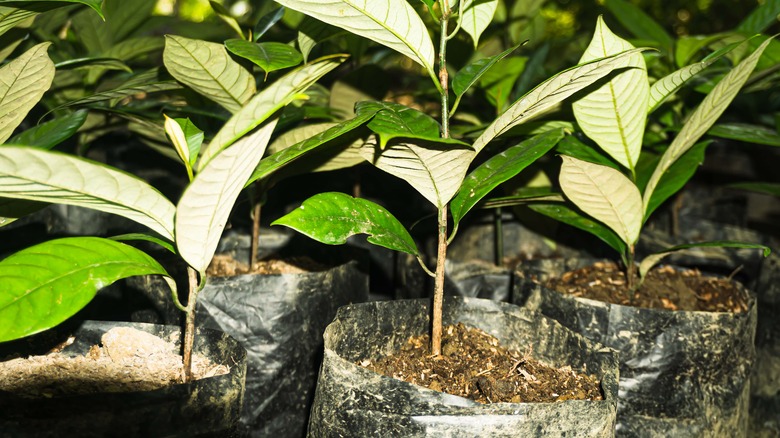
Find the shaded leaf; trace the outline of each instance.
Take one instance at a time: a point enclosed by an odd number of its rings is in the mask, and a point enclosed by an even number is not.
[[[173,220],[175,209],[172,203],[159,192],[144,181],[131,175],[110,168],[104,165],[57,152],[17,146],[2,146],[0,150],[0,196],[4,197],[52,203],[75,205],[120,215],[146,226],[169,240],[173,240]]]
[[[54,119],[26,130],[11,138],[8,143],[23,146],[30,146],[45,149],[50,149],[56,146],[76,133],[81,126],[83,125],[88,113],[86,110],[79,110]]]
[[[500,184],[514,177],[529,165],[545,154],[561,140],[564,135],[562,130],[553,131],[531,138],[511,147],[500,153],[493,156],[467,175],[462,184],[458,193],[450,202],[450,207],[454,224],[458,224],[468,211]]]
[[[284,16],[285,8],[283,7],[279,7],[261,17],[258,21],[253,28],[253,35],[254,41],[257,41],[270,29]]]
[[[232,53],[243,58],[247,59],[257,65],[267,73],[286,68],[292,67],[301,63],[303,59],[301,54],[292,47],[286,44],[275,42],[254,43],[256,42],[235,39],[225,41],[226,48]]]
[[[657,207],[680,190],[693,176],[698,168],[704,161],[705,151],[710,142],[701,142],[689,150],[684,154],[674,163],[669,168],[660,180],[649,202],[644,215],[646,221]]]
[[[358,234],[368,234],[367,242],[397,251],[419,256],[415,242],[404,227],[386,209],[370,201],[335,192],[316,194],[303,202],[301,206],[270,224],[286,226],[322,243],[333,245],[345,244],[348,237]]]
[[[180,82],[191,88],[196,92],[214,101],[232,113],[238,112],[243,106],[256,92],[255,81],[252,74],[231,58],[223,45],[219,44],[172,35],[166,35],[166,42],[163,54],[163,61],[170,74]]]
[[[768,29],[771,25],[776,24],[780,13],[780,0],[767,0],[758,4],[756,8],[746,17],[739,24],[736,28],[739,31],[749,35],[761,33]]]
[[[48,241],[18,252],[0,261],[0,281],[3,285],[0,298],[0,342],[16,339],[37,333],[51,328],[66,320],[89,303],[99,290],[121,279],[138,275],[168,275],[164,268],[152,258],[143,252],[125,244],[106,239],[93,237],[72,237]]]
[[[771,253],[771,249],[765,245],[734,241],[710,241],[708,242],[699,242],[695,243],[678,245],[660,252],[651,254],[645,257],[639,265],[640,277],[643,278],[650,269],[662,260],[666,256],[676,252],[680,252],[688,249],[708,247],[728,248],[751,249],[761,249],[765,258]]]
[[[707,135],[750,143],[780,147],[780,134],[775,130],[758,125],[737,123],[725,123],[721,124],[716,124],[707,131]]]
[[[218,17],[237,33],[238,36],[243,39],[244,37],[243,32],[240,27],[237,21],[223,5],[213,0],[209,0],[210,5]]]
[[[625,0],[606,0],[605,5],[625,28],[639,39],[653,41],[657,43],[657,47],[666,52],[670,52],[674,45],[674,39],[665,31],[663,27],[654,20],[637,6]]]
[[[741,183],[735,183],[727,185],[727,187],[755,192],[780,197],[780,183],[772,183],[750,182],[743,182]]]
[[[613,231],[603,224],[583,215],[582,213],[563,203],[531,203],[527,205],[532,210],[561,222],[590,233],[603,241],[622,255],[627,252],[627,246],[621,238]]]
[[[380,137],[380,148],[384,148],[389,140],[399,137],[429,138],[437,141],[440,137],[440,127],[437,121],[428,115],[417,110],[403,105],[389,102],[371,102],[363,101],[356,106],[356,114],[362,114],[367,111],[377,115],[369,122],[368,127]]]
[[[501,60],[518,48],[520,46],[514,46],[494,56],[486,58],[482,58],[466,66],[456,73],[452,80],[451,88],[458,98],[461,96],[473,85],[492,67]]]

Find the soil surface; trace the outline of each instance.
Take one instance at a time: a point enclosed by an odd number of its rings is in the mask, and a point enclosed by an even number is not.
[[[294,274],[323,271],[329,268],[309,258],[305,257],[288,258],[283,260],[277,259],[262,260],[255,263],[251,268],[245,263],[240,262],[228,255],[215,255],[207,270],[207,274],[213,276],[230,276],[248,274]]]
[[[599,384],[593,377],[576,373],[569,367],[557,368],[551,367],[531,358],[532,350],[522,353],[501,347],[497,339],[480,330],[460,324],[445,327],[442,342],[442,356],[430,357],[429,336],[425,335],[410,338],[405,346],[397,353],[374,362],[370,360],[359,361],[358,364],[378,373],[432,389],[471,399],[481,403],[514,402],[551,402],[569,400],[603,400]]]
[[[565,273],[561,277],[550,279],[544,286],[567,294],[617,304],[639,307],[691,311],[730,312],[738,313],[746,311],[748,307],[748,298],[744,290],[727,278],[703,276],[698,270],[680,270],[667,266],[659,266],[650,270],[642,284],[632,295],[627,288],[624,270],[614,262],[599,262],[590,266]]]
[[[183,368],[181,356],[175,343],[142,331],[127,327],[114,327],[102,336],[100,346],[94,345],[86,356],[73,357],[59,351],[74,341],[72,337],[46,355],[12,359],[0,363],[0,391],[10,392],[23,397],[51,397],[80,394],[106,392],[149,391],[181,382]],[[226,374],[230,371],[226,366],[213,364],[200,354],[193,354],[193,375],[197,379]]]

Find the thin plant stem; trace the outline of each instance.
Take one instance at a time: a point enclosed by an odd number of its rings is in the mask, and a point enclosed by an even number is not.
[[[252,269],[257,262],[260,233],[260,220],[262,205],[260,202],[255,202],[252,214],[252,232],[249,259],[249,268]]]
[[[187,270],[188,272],[189,297],[188,298],[183,340],[183,381],[186,383],[192,381],[192,355],[194,343],[195,319],[195,308],[200,288],[198,280],[198,274],[193,268],[188,266]]]

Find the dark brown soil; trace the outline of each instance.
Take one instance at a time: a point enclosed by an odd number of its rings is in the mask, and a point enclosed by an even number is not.
[[[478,329],[459,324],[445,327],[442,344],[442,356],[430,357],[428,334],[410,338],[405,346],[396,354],[376,361],[364,360],[357,363],[381,374],[439,391],[468,398],[483,403],[512,402],[551,402],[569,400],[602,400],[598,382],[592,377],[574,372],[570,367],[556,368],[548,366],[530,357],[533,351],[522,353],[501,348],[497,339]]]
[[[727,278],[703,276],[698,270],[680,270],[667,266],[658,266],[650,271],[640,287],[632,294],[628,291],[624,270],[613,262],[600,262],[587,267],[568,272],[558,278],[551,279],[544,285],[562,293],[611,303],[639,307],[673,310],[721,312],[743,312],[747,310],[748,297],[744,291]]]
[[[280,274],[297,273],[316,272],[325,270],[329,268],[307,257],[300,257],[284,259],[271,259],[259,261],[254,264],[251,270],[247,264],[237,261],[230,256],[222,255],[216,255],[213,259],[207,270],[207,274],[211,276],[230,276],[246,274]]]

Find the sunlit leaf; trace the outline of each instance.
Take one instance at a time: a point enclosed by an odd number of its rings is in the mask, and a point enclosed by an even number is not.
[[[564,135],[562,130],[553,131],[531,138],[511,147],[500,153],[493,156],[467,175],[463,182],[457,195],[451,200],[450,205],[453,220],[456,225],[476,204],[500,184],[514,177],[529,165],[548,152]]]
[[[61,153],[25,147],[3,146],[0,150],[0,196],[11,198],[79,206],[120,215],[146,226],[169,240],[173,240],[173,220],[175,209],[172,203],[158,191],[144,181],[129,174],[112,169],[104,165]]]
[[[51,43],[47,42],[36,45],[18,57],[0,68],[0,143],[5,142],[29,112],[40,100],[51,84],[55,73],[54,65],[46,53]]]
[[[649,85],[647,72],[643,56],[639,53],[635,53],[627,60],[627,69],[612,76],[610,80],[576,101],[572,105],[575,117],[582,131],[618,162],[633,173],[641,149],[646,121],[649,95]],[[595,34],[580,62],[586,62],[617,54],[633,48],[630,43],[614,34],[599,16]]]
[[[303,92],[323,76],[338,66],[345,58],[342,54],[321,59],[305,65],[288,73],[271,84],[256,95],[228,120],[204,150],[198,164],[199,169],[206,165],[211,158],[265,121],[277,111],[296,99],[301,97]]]
[[[517,125],[527,122],[553,108],[559,103],[578,91],[592,84],[607,75],[615,69],[625,67],[634,54],[639,53],[642,49],[636,49],[616,55],[573,67],[557,74],[537,86],[515,102],[507,110],[491,123],[474,143],[474,148],[477,153],[483,149],[491,140]]]
[[[735,67],[725,76],[721,80],[705,98],[690,116],[684,126],[664,153],[644,192],[644,207],[646,212],[650,205],[650,200],[657,185],[664,174],[674,162],[696,143],[701,136],[707,132],[728,106],[748,79],[764,50],[773,39],[769,38],[748,57]]]
[[[333,245],[345,244],[348,237],[358,234],[368,234],[367,241],[373,244],[414,255],[418,255],[416,244],[405,228],[384,208],[365,199],[356,198],[340,193],[330,192],[315,195],[304,201],[302,205],[288,214],[276,220],[271,224],[286,226],[322,243]]]
[[[491,22],[498,6],[498,0],[463,0],[461,12],[462,16],[461,26],[464,31],[471,36],[476,50],[481,35]]]
[[[609,227],[628,245],[634,245],[638,240],[643,220],[642,197],[634,183],[619,171],[609,167],[596,164],[561,155],[563,162],[560,172],[559,181],[561,188],[568,199],[584,212]]]
[[[434,77],[435,73],[433,67],[435,57],[434,46],[424,23],[410,4],[404,0],[275,0],[286,7],[298,11],[324,22],[369,39],[404,54],[420,64]]]
[[[191,39],[173,35],[167,35],[163,58],[164,64],[172,76],[198,93],[214,101],[232,113],[238,112],[243,106],[256,92],[255,80],[252,74],[231,58],[223,45],[200,40]]]
[[[99,290],[121,279],[138,275],[168,275],[164,268],[150,256],[128,245],[107,239],[94,237],[71,237],[47,241],[18,252],[0,261],[0,281],[3,285],[0,296],[0,342],[21,338],[49,329],[61,323],[79,311],[91,301]]]
[[[212,259],[233,207],[238,196],[263,155],[271,135],[276,125],[275,119],[253,133],[243,138],[230,147],[225,149],[215,156],[196,176],[184,192],[176,208],[175,228],[176,232],[176,245],[181,256],[191,267],[201,273],[205,271]]]

